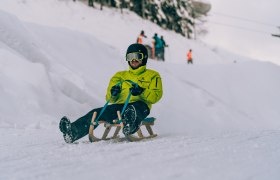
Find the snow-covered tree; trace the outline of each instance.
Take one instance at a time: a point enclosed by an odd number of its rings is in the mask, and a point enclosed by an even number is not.
[[[94,0],[102,5],[101,6],[105,5],[111,7],[122,8],[120,9],[127,8],[132,11],[133,11],[143,18],[148,19],[153,22],[164,28],[169,29],[181,34],[190,38],[195,36],[194,30],[196,29],[199,33],[205,31],[199,26],[205,22],[205,17],[210,10],[212,6],[204,0]]]

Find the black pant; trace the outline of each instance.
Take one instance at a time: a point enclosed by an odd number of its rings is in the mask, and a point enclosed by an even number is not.
[[[92,110],[85,115],[76,120],[75,122],[71,123],[72,137],[73,135],[73,141],[77,140],[87,135],[88,134],[91,121],[94,112],[97,112],[97,119],[102,108],[97,108]],[[113,105],[108,105],[104,112],[99,119],[99,120],[103,120],[111,124],[113,120],[118,119],[117,112],[118,111],[122,111],[124,104],[111,104]],[[137,118],[136,125],[137,126],[139,126],[142,120],[146,118],[149,115],[150,111],[146,103],[145,103],[141,101],[135,101],[137,102],[129,103],[127,107],[131,105],[135,106]],[[94,128],[95,128],[99,125],[95,125]]]

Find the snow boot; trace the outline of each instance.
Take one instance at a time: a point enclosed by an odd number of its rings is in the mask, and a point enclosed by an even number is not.
[[[60,130],[63,134],[64,139],[66,143],[72,143],[74,141],[71,128],[71,123],[69,119],[65,116],[63,117],[62,117],[59,124],[59,128]]]
[[[137,115],[135,107],[133,105],[129,105],[124,112],[123,116],[123,120],[122,118],[124,125],[123,130],[122,130],[124,135],[130,135],[135,133],[139,128],[139,126],[137,122]]]

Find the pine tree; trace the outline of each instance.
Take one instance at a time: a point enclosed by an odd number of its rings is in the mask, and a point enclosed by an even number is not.
[[[103,6],[104,5],[110,7],[114,7],[122,9],[127,8],[137,14],[143,18],[151,21],[166,29],[169,29],[188,37],[188,38],[195,37],[196,29],[201,30],[199,25],[204,23],[204,18],[207,14],[211,8],[212,5],[201,2],[198,0],[160,0],[162,1],[154,0],[94,0],[100,3],[101,11]],[[92,0],[92,7],[93,5],[93,0]],[[200,22],[198,24],[195,22]]]
[[[93,0],[88,0],[88,5],[92,7],[94,7]]]

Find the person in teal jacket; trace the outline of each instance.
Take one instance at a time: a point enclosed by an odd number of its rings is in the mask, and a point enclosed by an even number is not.
[[[126,54],[126,61],[128,61],[129,66],[129,70],[117,72],[111,79],[107,89],[106,100],[111,102],[111,104],[107,106],[103,114],[101,115],[100,120],[104,120],[109,123],[113,123],[113,120],[117,119],[117,111],[122,111],[123,108],[129,94],[131,93],[131,97],[127,106],[122,116],[122,120],[124,124],[123,132],[125,135],[134,134],[138,130],[142,120],[146,118],[150,113],[153,104],[157,103],[161,98],[163,94],[162,83],[161,78],[158,72],[146,68],[148,57],[148,53],[146,47],[141,44],[131,44],[128,48]],[[92,110],[72,123],[71,123],[69,119],[65,116],[60,120],[59,127],[63,135],[65,142],[71,143],[87,135],[88,134],[92,116],[94,112],[100,113],[102,108],[97,108]],[[96,128],[98,124],[93,127]]]

